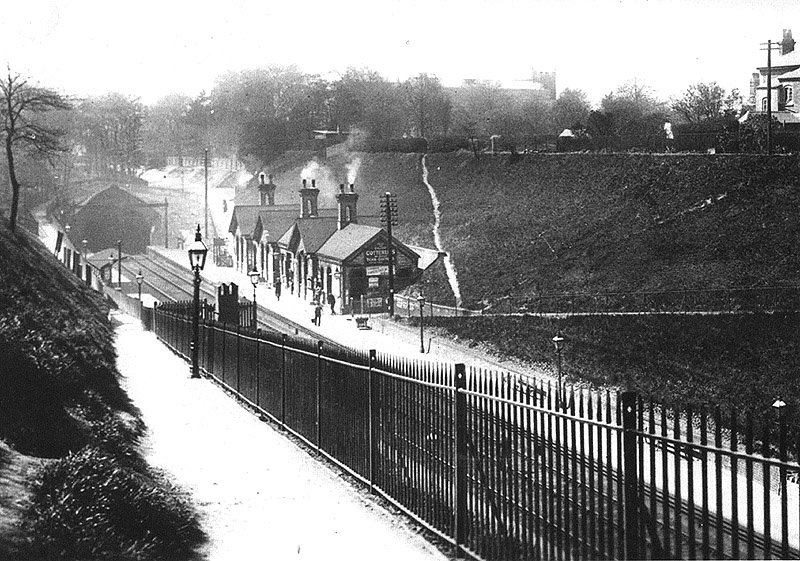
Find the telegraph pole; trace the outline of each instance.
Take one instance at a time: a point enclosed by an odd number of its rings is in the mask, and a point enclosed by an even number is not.
[[[204,203],[204,209],[205,223],[204,236],[207,241],[209,239],[208,234],[208,159],[209,151],[207,147],[204,151],[204,158],[205,180]]]
[[[767,105],[767,114],[768,120],[766,134],[767,154],[772,155],[772,136],[771,132],[772,126],[772,76],[771,53],[774,48],[780,48],[779,44],[774,46],[772,41],[768,40],[766,44],[767,56],[767,95],[766,99]]]
[[[381,199],[381,209],[380,214],[381,222],[385,224],[388,236],[388,273],[389,297],[388,301],[390,318],[394,316],[395,309],[394,294],[394,264],[392,226],[397,224],[397,203],[396,196],[387,191]]]

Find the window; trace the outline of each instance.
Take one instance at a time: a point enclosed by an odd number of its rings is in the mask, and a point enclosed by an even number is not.
[[[764,97],[763,101],[762,99],[762,111],[767,111],[768,108],[767,105],[768,100],[767,97]]]
[[[785,87],[785,104],[788,105],[793,105],[793,87],[792,85],[788,85],[786,86]]]

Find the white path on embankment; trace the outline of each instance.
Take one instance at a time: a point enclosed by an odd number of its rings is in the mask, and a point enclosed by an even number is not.
[[[137,320],[121,314],[122,325],[116,329],[118,360],[124,386],[150,428],[143,446],[146,460],[169,475],[173,482],[188,492],[201,513],[203,526],[211,540],[203,552],[207,560],[380,560],[384,561],[445,560],[445,556],[411,530],[404,519],[389,513],[280,433],[238,405],[209,379],[191,380],[187,363],[170,352],[153,334],[142,330]]]
[[[422,180],[428,190],[431,197],[434,215],[434,223],[433,232],[435,244],[439,252],[446,252],[441,239],[440,230],[441,215],[439,199],[433,187],[428,180],[429,175],[426,163],[426,154],[421,157],[422,173]],[[444,263],[450,285],[456,300],[456,307],[460,307],[462,302],[456,271],[449,253],[448,253]]]

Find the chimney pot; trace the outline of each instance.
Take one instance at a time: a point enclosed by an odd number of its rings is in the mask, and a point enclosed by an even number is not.
[[[273,181],[273,176],[274,175],[270,174],[268,176],[269,183],[271,184]]]
[[[317,180],[313,179],[311,181],[312,188],[316,188],[316,181]]]
[[[261,186],[262,185],[264,185],[265,181],[265,175],[263,172],[259,174],[259,178]]]
[[[354,185],[355,184],[351,183],[349,189],[350,189],[350,193],[354,193]]]
[[[343,183],[339,185],[339,189],[340,193],[344,193],[345,185],[344,183]]]
[[[302,184],[303,188],[306,188],[307,184],[307,180],[306,179],[302,179]]]

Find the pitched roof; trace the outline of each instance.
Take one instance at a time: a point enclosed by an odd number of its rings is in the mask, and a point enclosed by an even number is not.
[[[78,212],[94,208],[106,208],[110,207],[123,209],[128,207],[151,220],[157,219],[158,214],[148,203],[116,185],[113,185],[103,190],[90,196],[82,202],[78,204]]]
[[[236,205],[233,210],[228,231],[232,234],[236,234],[237,228],[246,236],[252,236],[255,226],[259,211],[265,208],[259,205]]]
[[[318,255],[340,260],[344,260],[355,252],[368,242],[380,234],[383,229],[372,226],[351,223],[344,228],[335,232],[318,250]]]
[[[335,232],[328,239],[316,252],[320,256],[334,259],[342,261],[348,258],[368,243],[378,236],[389,236],[382,228],[367,225],[351,223],[344,228]],[[400,251],[406,252],[419,258],[419,255],[404,244],[395,239],[396,249]]]
[[[297,225],[306,253],[316,253],[323,244],[330,238],[333,233],[337,231],[337,219],[332,217],[321,217],[317,218],[297,219]]]
[[[298,213],[295,205],[275,205],[262,208],[257,217],[254,229],[253,236],[260,239],[266,232],[267,241],[275,242],[292,227],[298,218]]]
[[[800,79],[800,65],[798,68],[791,71],[778,76],[777,77],[779,81],[783,81],[791,79],[796,80]]]

